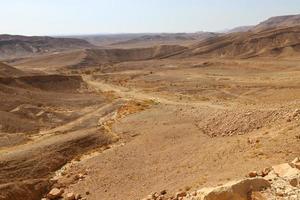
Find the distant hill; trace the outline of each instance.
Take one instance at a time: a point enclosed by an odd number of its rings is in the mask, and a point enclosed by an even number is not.
[[[226,32],[226,33],[230,33],[243,32],[252,31],[250,30],[254,28],[254,26],[241,26],[239,27],[238,27],[231,29],[227,31]]]
[[[71,36],[69,37],[74,37],[86,40],[91,43],[95,45],[100,46],[107,48],[123,48],[148,47],[158,45],[189,45],[195,42],[195,41],[205,39],[219,35],[221,33],[205,32],[197,32],[195,33],[149,33],[127,34],[119,34],[99,35]]]
[[[299,26],[300,24],[300,15],[288,15],[286,16],[280,16],[272,17],[268,19],[267,20],[260,23],[251,30],[255,31],[260,31],[272,28],[281,28],[295,26]]]
[[[268,29],[264,31],[256,32],[244,32],[227,34],[222,36],[211,38],[196,44],[192,46],[187,50],[180,54],[179,57],[191,57],[195,56],[206,57],[221,57],[248,58],[261,56],[268,57],[300,57],[300,26],[294,26],[296,27],[278,28]]]
[[[209,32],[198,32],[196,33],[170,33],[154,34],[150,34],[141,36],[128,40],[111,44],[111,46],[116,46],[123,47],[121,46],[130,47],[136,47],[162,45],[188,45],[198,41],[206,39],[220,35],[221,34]]]
[[[85,48],[94,46],[84,40],[69,38],[40,37],[36,36],[32,37],[13,35],[0,35],[0,59],[9,59],[19,57],[23,57],[35,55],[44,53],[53,52],[65,51],[65,50]]]
[[[88,67],[97,66],[108,63],[114,63],[130,61],[136,61],[152,59],[157,59],[170,56],[176,53],[183,51],[188,48],[182,46],[176,45],[158,45],[158,46],[143,48],[119,49],[118,48],[114,49],[110,48],[106,49],[85,49],[58,53],[46,55],[36,56],[32,58],[17,59],[10,62],[13,66],[17,66],[23,69],[32,70],[32,69],[45,71],[52,72],[64,68],[81,68]]]

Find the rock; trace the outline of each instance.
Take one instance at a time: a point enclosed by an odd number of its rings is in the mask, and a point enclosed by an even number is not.
[[[65,199],[68,200],[75,200],[76,198],[75,199],[75,194],[73,193],[69,193],[67,194]]]
[[[258,175],[259,174],[255,171],[251,171],[253,172],[249,172],[248,176],[251,178],[257,177]]]
[[[161,195],[156,199],[159,200],[164,200],[166,198],[162,195]]]
[[[50,182],[53,184],[57,183],[59,179],[58,177],[54,177],[50,179]]]
[[[271,168],[264,168],[261,172],[261,176],[264,177],[268,175],[271,171]]]
[[[300,163],[296,163],[295,165],[295,169],[296,167],[299,171],[300,169]]]
[[[289,181],[290,185],[294,187],[297,187],[299,183],[299,181],[297,177],[293,178],[292,177]]]
[[[159,196],[160,195],[156,192],[152,193],[151,195],[153,199],[157,199]]]
[[[251,200],[267,200],[267,198],[260,192],[252,192],[251,195]]]
[[[78,200],[82,198],[81,194],[76,194],[75,197],[76,200]]]
[[[80,173],[75,176],[75,180],[79,180],[84,179],[84,175],[81,173]]]
[[[193,196],[197,196],[197,192],[195,191],[190,194]]]
[[[276,192],[276,196],[284,197],[283,196],[285,195],[283,191],[281,190],[277,190]]]
[[[298,157],[294,159],[290,164],[291,167],[296,168],[297,168],[298,165],[299,167],[300,163],[300,158]],[[299,168],[298,167],[298,169],[299,169]]]
[[[175,196],[176,196],[176,198],[184,197],[188,194],[184,191],[179,191],[181,192],[177,192]]]
[[[162,195],[164,195],[168,192],[166,190],[162,190],[160,193]]]
[[[271,187],[270,183],[266,180],[262,178],[250,178],[248,179],[247,179],[236,181],[229,182],[229,183],[219,187],[213,188],[205,188],[201,190],[198,191],[198,193],[201,197],[198,199],[205,200],[248,200],[249,194],[249,193],[263,190],[263,189]]]
[[[55,199],[61,198],[63,193],[64,193],[64,190],[62,189],[54,188],[47,194],[47,198],[52,199],[50,200]]]
[[[293,114],[293,116],[294,118],[298,116],[299,114],[300,116],[300,109],[296,109]]]
[[[280,165],[274,166],[272,167],[276,175],[283,178],[293,177],[297,175],[300,171],[298,169],[291,167],[291,165],[287,163],[285,163]]]

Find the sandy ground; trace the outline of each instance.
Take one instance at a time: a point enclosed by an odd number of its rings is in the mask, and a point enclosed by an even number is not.
[[[93,100],[90,105],[75,103],[71,101],[62,102],[51,106],[60,108],[72,102],[72,111],[78,114],[73,118],[68,118],[64,121],[30,134],[34,141],[3,148],[0,153],[1,180],[2,188],[7,189],[3,185],[31,179],[49,179],[68,161],[70,166],[59,176],[57,186],[64,187],[67,192],[79,193],[89,199],[124,200],[140,199],[153,192],[165,189],[169,192],[174,192],[180,189],[217,185],[243,176],[252,170],[259,169],[279,163],[289,161],[300,154],[299,139],[299,119],[292,116],[294,112],[300,105],[300,72],[297,61],[289,60],[242,60],[169,59],[132,62],[125,62],[97,68],[85,69],[79,72],[87,89],[78,93],[74,90],[73,95],[81,97],[82,103],[88,99]],[[48,149],[53,159],[40,155],[26,166],[32,172],[15,170],[20,167],[20,162],[29,160],[27,156],[37,155],[36,147],[40,150]],[[38,167],[48,163],[52,163],[57,159],[58,164],[46,170]],[[41,158],[46,162],[35,164],[37,170],[31,170],[33,161]],[[73,179],[77,174],[87,172],[82,180]],[[10,178],[5,177],[6,172],[12,174]],[[58,158],[68,155],[63,161]],[[96,95],[102,98],[98,103]]]

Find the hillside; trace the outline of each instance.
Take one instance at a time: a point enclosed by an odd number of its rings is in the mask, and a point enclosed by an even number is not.
[[[55,71],[62,68],[82,68],[94,66],[97,66],[108,63],[117,63],[127,61],[135,61],[153,59],[169,56],[175,53],[180,52],[187,48],[181,46],[175,45],[162,45],[158,46],[145,48],[121,49],[87,49],[68,52],[57,53],[48,55],[37,56],[32,58],[28,58],[11,61],[11,65],[17,66],[21,68],[30,70],[35,69],[33,70]]]
[[[86,52],[86,56],[83,62],[80,63],[80,66],[91,66],[99,64],[108,63],[114,63],[130,61],[138,61],[145,60],[162,58],[168,56],[169,56],[177,52],[181,52],[187,48],[181,46],[175,45],[160,45],[152,47],[144,48],[121,49],[87,49]]]
[[[20,76],[26,74],[20,70],[17,69],[6,64],[0,62],[0,77],[5,77]]]
[[[279,28],[295,26],[299,26],[300,24],[300,15],[288,15],[286,16],[280,16],[272,17],[268,19],[267,20],[260,23],[251,30],[253,31],[260,31],[272,28]]]
[[[0,35],[0,59],[9,59],[19,57],[24,57],[31,56],[44,53],[64,51],[64,50],[77,49],[91,47],[93,46],[85,40],[68,38],[41,37],[37,36],[32,37],[12,35]]]
[[[192,46],[182,54],[178,56],[183,57],[199,56],[202,57],[227,57],[225,58],[231,57],[248,58],[261,56],[266,57],[272,56],[277,57],[293,57],[298,56],[300,51],[299,47],[300,37],[300,26],[292,27],[277,29],[270,29],[256,33],[251,32],[237,33],[233,33],[209,39],[199,43]]]

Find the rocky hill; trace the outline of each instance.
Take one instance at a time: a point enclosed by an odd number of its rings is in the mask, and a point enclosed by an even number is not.
[[[296,57],[300,55],[300,26],[295,26],[295,27],[268,29],[264,31],[258,32],[244,32],[227,34],[222,36],[211,38],[196,44],[192,46],[182,54],[179,56],[184,57],[189,57],[193,56],[204,57],[215,57],[224,58],[232,57],[241,58],[264,57]]]
[[[32,37],[13,35],[0,35],[0,59],[9,59],[19,57],[24,57],[31,56],[44,53],[64,51],[66,50],[83,48],[92,47],[92,45],[85,40],[69,38],[42,37],[36,36]]]
[[[260,31],[272,28],[279,28],[295,26],[299,26],[300,24],[300,15],[288,15],[286,16],[280,16],[272,17],[268,19],[267,20],[260,23],[251,30],[253,31]]]

